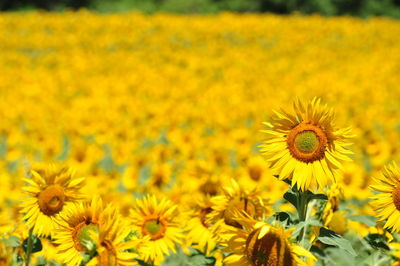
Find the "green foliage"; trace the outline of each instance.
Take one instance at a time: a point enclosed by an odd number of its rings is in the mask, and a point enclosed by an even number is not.
[[[323,227],[320,229],[320,233],[318,237],[318,240],[325,244],[338,247],[344,250],[353,256],[356,256],[357,254],[354,250],[350,242],[346,239],[339,235],[333,231],[330,230]]]
[[[347,217],[351,220],[356,221],[364,224],[368,226],[375,226],[376,224],[377,218],[374,217],[369,215],[354,215]]]
[[[38,235],[32,234],[30,237],[32,242],[31,253],[35,253],[41,251],[43,247],[42,246],[41,240],[36,236]],[[22,244],[22,247],[25,253],[28,253],[28,245],[29,237],[25,239]]]
[[[11,236],[8,238],[3,240],[3,242],[6,246],[11,247],[17,247],[21,245],[19,238],[15,236]]]
[[[191,250],[191,254],[186,254],[184,253],[180,250],[176,253],[166,258],[165,262],[161,265],[166,266],[186,265],[201,266],[214,266],[216,261],[214,257],[211,257],[207,256],[198,250],[196,249],[189,249]]]
[[[60,11],[68,9],[88,8],[100,12],[124,12],[132,10],[137,10],[145,13],[164,12],[169,12],[186,14],[191,13],[215,13],[223,11],[242,12],[266,12],[284,14],[290,14],[296,12],[307,14],[312,14],[316,13],[327,16],[348,15],[364,17],[373,16],[387,16],[396,18],[400,18],[400,2],[397,0],[86,0],[82,1],[72,0],[55,0],[51,1],[39,0],[24,0],[18,1],[4,0],[0,2],[0,10],[25,10],[34,8],[38,8],[56,11]]]

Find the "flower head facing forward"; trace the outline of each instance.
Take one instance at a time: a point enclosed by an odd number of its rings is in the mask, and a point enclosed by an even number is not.
[[[319,99],[314,98],[306,107],[299,101],[294,103],[295,114],[290,114],[283,110],[276,112],[271,123],[265,123],[270,129],[262,131],[267,134],[267,139],[261,147],[264,154],[272,170],[282,179],[291,178],[293,187],[295,185],[302,190],[306,190],[313,186],[321,188],[326,187],[328,183],[336,180],[337,171],[342,168],[341,161],[350,161],[348,155],[353,153],[346,148],[350,145],[349,140],[352,136],[350,134],[350,128],[336,129],[333,123],[334,115],[333,111],[326,106],[322,106]]]
[[[41,236],[50,236],[53,231],[57,217],[67,205],[75,203],[84,198],[80,191],[84,183],[85,178],[75,178],[73,171],[67,168],[59,168],[54,165],[48,165],[50,166],[39,172],[41,173],[31,170],[32,178],[25,178],[26,185],[23,189],[27,195],[22,204],[22,208],[21,212],[24,213],[24,218],[31,227],[33,227],[33,232]]]
[[[131,224],[132,224],[134,230],[141,235],[142,244],[138,248],[140,258],[147,262],[150,262],[158,264],[162,261],[165,255],[169,253],[169,250],[174,251],[176,244],[182,243],[182,234],[178,220],[178,215],[177,206],[167,199],[162,199],[158,202],[155,196],[147,196],[142,199],[137,199],[130,213]]]

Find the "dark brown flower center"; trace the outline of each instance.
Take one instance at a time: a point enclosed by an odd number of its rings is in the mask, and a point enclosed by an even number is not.
[[[62,210],[64,204],[65,198],[64,190],[61,186],[57,185],[50,185],[40,192],[38,198],[38,202],[40,210],[46,215],[53,215],[57,213]]]
[[[396,209],[400,211],[400,183],[398,184],[397,184],[392,193],[393,200],[394,206],[395,204]]]
[[[246,241],[246,256],[252,266],[295,266],[294,260],[289,247],[286,241],[281,233],[275,229],[271,228],[269,232],[260,239],[258,239],[258,236],[261,230],[262,229],[257,229],[250,233]]]

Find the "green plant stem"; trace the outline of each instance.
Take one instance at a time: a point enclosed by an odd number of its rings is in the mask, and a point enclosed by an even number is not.
[[[301,191],[297,191],[298,197],[298,207],[297,209],[300,223],[301,222],[305,222],[307,217],[308,201],[307,195],[303,192]],[[301,230],[298,238],[298,242],[301,243],[302,243],[305,237],[306,229],[307,229],[305,225]]]
[[[33,243],[32,234],[33,229],[31,228],[29,231],[28,241],[27,246],[26,257],[26,261],[25,265],[28,266],[30,265],[30,261],[33,247]]]

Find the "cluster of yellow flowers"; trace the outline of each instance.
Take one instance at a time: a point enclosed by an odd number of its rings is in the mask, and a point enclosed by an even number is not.
[[[387,265],[400,260],[400,182],[400,169],[396,164],[384,165],[394,160],[400,161],[400,86],[400,21],[380,18],[364,20],[347,17],[334,18],[245,14],[194,15],[190,16],[159,14],[148,16],[137,13],[103,15],[81,11],[61,13],[0,13],[0,47],[1,53],[0,104],[0,265],[192,265],[321,265]]]

